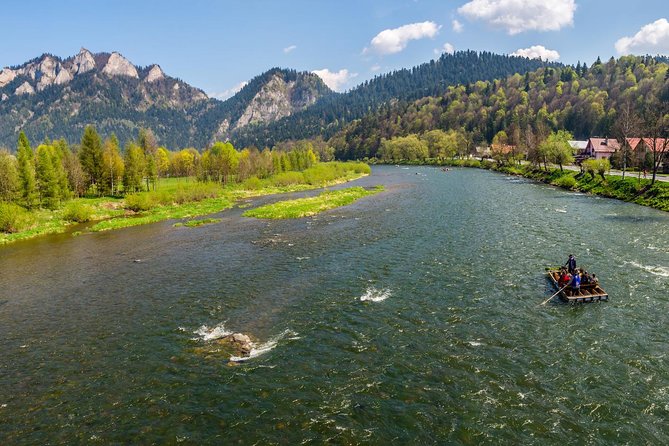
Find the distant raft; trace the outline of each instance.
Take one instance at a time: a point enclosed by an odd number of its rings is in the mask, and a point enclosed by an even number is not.
[[[599,283],[583,284],[582,282],[580,289],[573,291],[569,285],[562,291],[560,291],[559,296],[564,300],[571,303],[586,303],[600,301],[608,301],[608,295],[604,290]],[[560,272],[560,268],[549,268],[547,271],[547,276],[557,291],[563,288],[558,285],[558,280]]]

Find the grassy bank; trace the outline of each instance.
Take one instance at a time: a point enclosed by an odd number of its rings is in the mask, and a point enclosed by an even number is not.
[[[352,163],[333,162],[318,164],[300,172],[285,172],[263,179],[253,177],[241,183],[222,185],[215,183],[200,183],[191,178],[173,178],[160,180],[155,191],[130,194],[122,198],[114,197],[79,198],[71,200],[56,210],[40,209],[29,211],[14,205],[0,203],[0,221],[7,219],[8,231],[0,232],[0,245],[43,235],[64,232],[73,224],[87,222],[98,222],[89,227],[88,231],[97,232],[153,223],[165,220],[189,218],[216,213],[231,207],[239,200],[245,198],[319,188],[354,180],[370,173],[370,167],[363,163]]]
[[[587,173],[554,169],[545,170],[528,166],[501,167],[495,169],[509,174],[520,175],[570,190],[579,191],[635,203],[665,211],[669,211],[669,183],[657,181],[651,186],[651,181],[647,179],[641,179],[630,177],[623,178],[616,175],[594,175]]]
[[[242,216],[266,219],[281,219],[300,218],[315,215],[324,211],[351,204],[363,197],[375,194],[383,190],[383,186],[378,186],[370,191],[361,187],[354,187],[333,191],[326,191],[317,196],[284,201],[279,202],[249,210],[245,212]]]
[[[480,168],[499,171],[508,174],[522,176],[563,188],[621,200],[665,211],[669,211],[669,183],[657,181],[651,188],[649,179],[639,179],[635,176],[628,176],[623,180],[621,176],[613,175],[595,175],[567,170],[562,171],[558,168],[553,168],[548,170],[527,164],[523,165],[512,165],[500,166],[495,162],[487,160],[467,159],[431,159],[421,162],[402,163],[408,165],[425,165]]]

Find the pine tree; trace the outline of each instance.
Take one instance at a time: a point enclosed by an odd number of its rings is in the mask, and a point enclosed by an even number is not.
[[[38,203],[37,187],[36,186],[34,153],[30,146],[28,139],[22,130],[19,135],[17,150],[18,170],[20,185],[22,204],[28,208],[36,207]]]
[[[79,153],[79,157],[82,167],[88,178],[88,186],[97,185],[101,180],[103,169],[102,157],[103,151],[100,137],[94,127],[89,125],[85,129],[84,133],[81,140],[81,145]]]

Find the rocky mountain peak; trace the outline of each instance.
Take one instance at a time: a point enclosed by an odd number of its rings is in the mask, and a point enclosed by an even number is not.
[[[154,82],[165,78],[165,74],[159,65],[153,65],[146,77],[146,81],[149,82]]]
[[[117,52],[113,52],[102,70],[103,73],[109,76],[126,76],[134,78],[139,78],[138,72],[134,65],[119,53]]]
[[[79,52],[74,58],[72,68],[72,74],[81,74],[92,70],[96,68],[95,60],[93,54],[88,50],[82,47]]]

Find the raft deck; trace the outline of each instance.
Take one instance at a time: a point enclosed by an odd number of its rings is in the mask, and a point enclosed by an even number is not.
[[[559,293],[559,296],[564,300],[571,303],[584,303],[600,301],[608,301],[608,295],[600,285],[598,282],[594,284],[581,284],[580,289],[573,294],[571,288],[569,287]],[[556,291],[562,288],[558,286],[559,270],[557,269],[547,269],[547,274]]]

